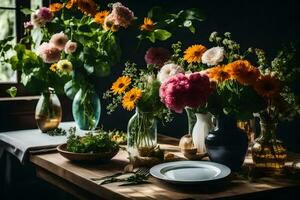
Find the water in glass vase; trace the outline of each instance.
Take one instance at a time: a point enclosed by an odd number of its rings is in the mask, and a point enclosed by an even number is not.
[[[287,151],[282,142],[276,138],[277,123],[261,123],[261,135],[255,140],[253,145],[252,148],[252,156],[255,167],[265,173],[271,172],[272,173],[276,172],[280,173],[284,169],[285,163],[287,156]]]
[[[157,144],[157,123],[155,118],[151,112],[144,112],[140,110],[137,108],[135,113],[129,121],[127,130],[128,134],[128,142],[127,140],[128,152],[129,152],[131,157],[136,156],[147,156],[152,153]]]

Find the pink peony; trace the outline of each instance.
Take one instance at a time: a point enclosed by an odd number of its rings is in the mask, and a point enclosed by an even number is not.
[[[67,35],[66,35],[62,32],[58,33],[57,33],[53,35],[52,36],[50,40],[50,44],[51,43],[55,46],[60,50],[63,50],[64,49],[67,42],[68,42],[68,38]]]
[[[61,56],[61,51],[55,46],[51,43],[45,43],[45,42],[41,44],[38,49],[38,53],[37,53],[42,59],[45,63],[54,63],[59,61]]]
[[[210,85],[209,79],[207,75],[199,73],[194,73],[187,75],[180,73],[169,79],[161,85],[160,90],[160,96],[161,100],[166,106],[168,108],[180,114],[186,106],[194,108],[198,107],[203,106],[207,103],[208,98],[212,91]]]
[[[75,52],[77,48],[77,43],[76,42],[72,42],[70,39],[66,44],[64,49],[65,53],[70,54],[71,54]]]
[[[30,30],[32,30],[34,26],[32,22],[30,21],[26,21],[28,22],[24,22],[24,28]]]
[[[160,88],[160,96],[161,100],[166,106],[168,108],[178,113],[182,112],[185,106],[185,99],[186,93],[189,87],[189,83],[188,79],[184,74],[180,73],[172,77],[162,84]]]
[[[38,18],[45,22],[50,22],[53,18],[53,13],[51,12],[49,8],[45,7],[42,7],[38,9],[37,14]]]
[[[111,25],[106,24],[108,23],[112,24],[117,27],[119,27],[120,26],[126,28],[134,21],[134,13],[128,8],[124,6],[119,2],[115,3],[114,3],[112,7],[112,11],[106,18],[104,24],[105,24],[109,27],[111,27]]]
[[[170,57],[170,53],[167,49],[160,47],[158,47],[156,48],[153,47],[148,49],[144,57],[147,64],[154,64],[160,67],[162,67],[166,61],[168,61]]]

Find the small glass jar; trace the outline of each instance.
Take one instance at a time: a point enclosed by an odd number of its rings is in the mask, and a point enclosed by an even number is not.
[[[131,157],[139,155],[142,156],[147,156],[148,152],[153,152],[154,149],[157,145],[157,122],[152,112],[144,112],[138,108],[136,108],[136,112],[135,113],[131,118],[128,123],[127,131],[128,133],[128,142],[127,140],[128,152],[129,152]]]
[[[277,129],[278,123],[265,123],[261,122],[260,125],[261,129],[261,133],[259,137],[255,139],[254,143],[252,147],[252,156],[254,164],[257,169],[261,169],[265,172],[281,172],[285,166],[285,162],[287,158],[287,151],[282,142],[276,138]]]
[[[35,119],[37,123],[38,128],[44,133],[50,130],[52,130],[56,129],[59,125],[61,121],[62,117],[62,110],[60,102],[53,88],[50,88],[46,91],[42,92],[41,96],[37,104],[35,112]]]

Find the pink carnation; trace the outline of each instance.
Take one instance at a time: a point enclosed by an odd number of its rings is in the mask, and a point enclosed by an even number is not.
[[[168,61],[170,57],[170,52],[166,49],[161,47],[153,48],[153,47],[148,49],[144,57],[147,64],[154,64],[160,67],[162,67],[166,61]]]
[[[42,20],[42,21],[49,22],[53,19],[53,14],[50,10],[49,8],[45,7],[41,7],[37,12],[37,14],[38,18]]]
[[[160,90],[160,96],[161,100],[166,106],[168,108],[180,114],[186,106],[194,108],[205,105],[208,99],[208,98],[212,91],[210,87],[209,77],[205,74],[195,73],[190,74],[187,76],[181,73],[179,73],[169,79],[161,85]]]
[[[186,93],[189,87],[189,83],[188,79],[184,74],[180,73],[172,77],[162,84],[160,88],[160,96],[161,100],[166,106],[168,108],[178,113],[182,112],[185,106],[185,99]]]
[[[52,36],[50,40],[50,44],[51,43],[55,46],[60,50],[63,50],[64,49],[67,42],[68,42],[68,38],[67,35],[66,35],[62,32],[58,33],[57,33],[53,35]]]
[[[124,6],[119,2],[115,3],[114,3],[112,7],[113,8],[111,13],[107,16],[105,20],[105,24],[107,23],[111,23],[118,27],[120,26],[126,28],[134,21],[134,13],[128,8]]]
[[[70,54],[75,52],[77,48],[77,43],[76,42],[72,42],[70,39],[66,44],[64,49],[65,53]]]
[[[42,59],[45,63],[54,63],[59,61],[61,56],[61,51],[55,46],[51,43],[45,43],[45,42],[41,44],[38,49],[38,54]]]

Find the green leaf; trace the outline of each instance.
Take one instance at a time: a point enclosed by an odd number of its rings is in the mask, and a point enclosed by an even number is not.
[[[153,43],[155,43],[155,38],[156,40],[155,35],[155,34],[156,33],[152,32],[147,36],[145,37],[147,38]]]
[[[67,97],[71,99],[75,99],[74,98],[79,89],[76,86],[73,81],[74,80],[71,80],[67,82],[64,86],[64,90]]]
[[[23,8],[22,7],[21,12],[26,15],[31,15],[34,11],[28,8]]]
[[[88,74],[92,74],[94,71],[94,66],[92,66],[86,63],[84,63],[84,67],[86,70]]]
[[[165,41],[166,40],[172,36],[172,33],[168,32],[167,30],[161,29],[158,29],[154,30],[155,39],[157,39],[161,41]]]
[[[179,18],[182,18],[186,20],[194,20],[203,21],[205,20],[205,16],[203,12],[204,11],[200,11],[202,10],[195,8],[191,8],[193,9],[189,9],[184,11],[180,13],[179,14]]]
[[[192,21],[190,20],[185,20],[183,24],[185,27],[189,27],[192,26]]]
[[[5,91],[12,97],[15,97],[17,93],[17,88],[13,86],[14,87],[11,87]]]

